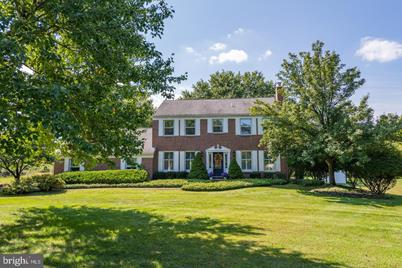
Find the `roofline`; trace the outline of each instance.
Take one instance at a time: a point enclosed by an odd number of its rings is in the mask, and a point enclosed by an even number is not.
[[[195,99],[164,99],[160,105],[158,106],[160,106],[165,102],[176,102],[181,101],[179,102],[194,101],[217,101],[236,100],[250,100],[267,99],[271,99],[275,100],[275,96],[272,96],[268,97],[260,97],[242,98],[224,98],[206,99],[201,99],[203,98]]]
[[[154,116],[153,119],[166,118],[186,118],[184,117],[191,118],[202,118],[219,117],[223,118],[230,117],[249,116],[248,117],[252,116],[253,117],[258,117],[260,116],[252,115],[250,113],[248,114],[205,114],[195,115],[190,114],[174,115],[170,115]]]

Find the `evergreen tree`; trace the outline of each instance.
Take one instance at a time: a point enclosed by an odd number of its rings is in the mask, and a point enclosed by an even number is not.
[[[232,158],[234,159],[230,162],[228,176],[229,179],[244,179],[244,175],[242,171],[235,158],[235,157]]]
[[[203,179],[208,180],[209,178],[208,174],[203,161],[202,155],[201,153],[197,153],[191,164],[191,169],[188,175],[188,178],[191,179]]]

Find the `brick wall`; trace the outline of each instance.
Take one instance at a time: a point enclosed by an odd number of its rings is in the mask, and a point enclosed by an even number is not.
[[[64,160],[60,160],[62,161],[55,161],[54,166],[54,173],[55,175],[60,173],[64,172]]]
[[[263,150],[263,148],[259,147],[259,142],[262,136],[260,135],[254,135],[242,136],[236,135],[235,124],[235,119],[228,119],[228,133],[216,134],[208,133],[207,124],[207,119],[200,119],[200,136],[158,136],[159,130],[158,132],[159,125],[157,120],[153,120],[153,129],[152,133],[153,147],[155,148],[154,165],[153,171],[156,172],[158,167],[158,162],[157,160],[159,151],[190,151],[194,150],[203,152],[205,154],[206,149],[219,144],[232,150],[232,154],[236,150]],[[286,163],[283,159],[281,162],[281,169],[283,173],[287,174],[287,167]],[[205,155],[204,157],[204,163],[205,161]]]
[[[261,135],[240,136],[235,134],[235,119],[228,119],[228,133],[217,134],[207,133],[207,119],[200,119],[200,136],[158,136],[158,120],[153,120],[153,147],[160,151],[175,151],[196,150],[203,151],[212,146],[219,145],[230,148],[232,150],[256,150],[260,149],[258,146]]]

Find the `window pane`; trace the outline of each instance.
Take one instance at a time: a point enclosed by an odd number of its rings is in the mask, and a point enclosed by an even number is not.
[[[251,133],[251,128],[252,122],[251,118],[241,118],[240,120],[240,124],[241,134],[244,135],[250,135]]]
[[[218,132],[223,132],[223,119],[214,119],[212,120],[213,132],[220,133]]]
[[[174,169],[173,152],[165,152],[164,155],[164,169],[170,171],[168,170],[172,170]]]
[[[241,152],[241,159],[242,169],[249,170],[251,170],[251,152]]]
[[[193,160],[195,157],[195,152],[186,152],[185,155],[185,166],[186,170],[190,170],[191,168],[191,164]]]
[[[164,120],[164,127],[167,128],[173,128],[174,126],[174,120]]]
[[[185,120],[185,124],[186,128],[194,128],[195,126],[195,120]]]
[[[195,120],[185,120],[185,134],[188,135],[195,135]]]
[[[164,135],[174,135],[174,120],[164,120]]]
[[[275,165],[274,160],[270,157],[269,157],[267,152],[264,152],[264,169],[267,170],[273,170],[275,169]]]

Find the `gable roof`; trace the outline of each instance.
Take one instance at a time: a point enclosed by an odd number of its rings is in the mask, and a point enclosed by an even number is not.
[[[231,99],[209,99],[187,100],[164,100],[157,110],[154,117],[186,117],[193,116],[197,117],[204,116],[225,116],[250,115],[250,109],[254,104],[256,100],[259,100],[268,103],[273,103],[274,97],[268,98],[253,98]]]

